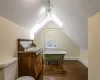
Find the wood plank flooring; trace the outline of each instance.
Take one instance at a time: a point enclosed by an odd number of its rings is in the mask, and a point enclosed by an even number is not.
[[[56,65],[52,64],[45,65],[45,67],[40,75],[39,80],[88,80],[88,69],[80,63],[81,62],[71,60],[71,62],[69,59],[68,61],[64,61],[61,63],[57,65],[56,63]]]

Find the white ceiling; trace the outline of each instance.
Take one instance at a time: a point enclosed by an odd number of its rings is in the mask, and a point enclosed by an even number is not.
[[[88,24],[88,17],[90,17],[96,13],[100,11],[100,0],[51,0],[51,3],[53,8],[52,12],[64,23],[64,30],[67,35],[77,44],[80,48],[85,50],[88,49],[88,26],[87,28]],[[20,25],[29,29],[33,27],[43,16],[46,13],[40,13],[41,9],[46,6],[47,6],[48,0],[0,0],[0,16],[2,16]]]
[[[43,18],[41,17],[45,14],[41,14],[40,12],[43,7],[47,5],[48,1],[46,0],[0,0],[0,16],[2,16],[18,24],[27,28],[29,28],[33,27],[33,25],[37,23],[40,18]]]
[[[88,18],[100,11],[100,0],[50,0],[52,1],[53,13],[57,15],[58,18],[59,16],[59,18],[64,24],[64,30],[67,35],[81,48],[79,49],[86,50],[88,49]]]

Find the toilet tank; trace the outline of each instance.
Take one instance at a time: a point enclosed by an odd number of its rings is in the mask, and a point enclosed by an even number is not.
[[[4,58],[0,59],[0,80],[15,80],[15,78],[17,70],[17,58],[15,57],[11,57],[9,58]]]

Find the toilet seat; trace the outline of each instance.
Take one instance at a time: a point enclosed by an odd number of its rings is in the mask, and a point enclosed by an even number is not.
[[[35,80],[33,77],[29,76],[24,76],[17,79],[18,80]]]

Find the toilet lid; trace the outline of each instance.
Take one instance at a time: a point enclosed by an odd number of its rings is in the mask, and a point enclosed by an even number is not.
[[[24,76],[17,79],[18,80],[36,80],[32,77],[28,76]]]

